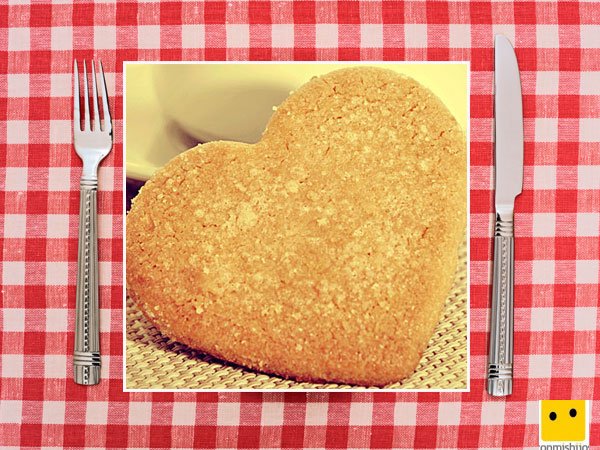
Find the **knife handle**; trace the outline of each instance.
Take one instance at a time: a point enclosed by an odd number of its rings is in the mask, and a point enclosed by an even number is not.
[[[514,242],[512,213],[510,218],[503,218],[497,213],[495,227],[493,279],[489,357],[487,380],[487,392],[493,396],[506,396],[512,394],[513,356],[513,333],[514,313],[513,309],[514,301],[513,297],[514,279]]]

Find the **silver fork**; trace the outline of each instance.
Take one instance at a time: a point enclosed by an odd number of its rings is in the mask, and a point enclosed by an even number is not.
[[[84,60],[83,67],[84,120],[81,128],[79,77],[77,61],[74,61],[74,121],[73,125],[74,145],[77,154],[83,162],[83,170],[80,182],[80,212],[77,287],[76,294],[76,313],[74,359],[74,380],[76,384],[91,385],[98,384],[100,380],[100,356],[98,279],[97,224],[97,200],[96,196],[98,184],[97,171],[100,163],[112,149],[112,126],[108,104],[106,84],[102,65],[99,61],[100,74],[96,75],[94,61],[91,68],[93,103],[93,129],[90,117],[87,70]],[[102,101],[103,116],[102,127],[100,121],[97,85],[96,79],[99,75]]]

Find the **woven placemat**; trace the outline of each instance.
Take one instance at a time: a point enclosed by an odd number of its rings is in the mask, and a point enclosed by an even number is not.
[[[132,300],[128,298],[126,308],[127,333],[126,342],[126,389],[297,389],[364,388],[350,385],[299,382],[257,372],[213,358],[163,336],[143,315]],[[390,384],[385,388],[420,389],[465,389],[467,380],[467,278],[466,243],[461,248],[454,285],[446,301],[443,315],[415,372],[409,377],[400,382]]]

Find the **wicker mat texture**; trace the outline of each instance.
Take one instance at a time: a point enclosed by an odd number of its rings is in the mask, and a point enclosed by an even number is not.
[[[127,326],[126,349],[126,389],[211,389],[215,390],[236,389],[359,389],[364,387],[347,385],[300,382],[254,371],[216,359],[163,336],[155,327],[148,322],[131,299],[127,298],[126,313]],[[467,274],[466,243],[461,248],[454,286],[446,300],[444,313],[415,372],[404,380],[388,385],[385,389],[467,389]]]

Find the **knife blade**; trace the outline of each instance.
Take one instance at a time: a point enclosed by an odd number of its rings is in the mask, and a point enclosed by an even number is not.
[[[523,120],[521,86],[517,59],[513,48],[506,36],[498,35],[495,37],[494,72],[494,105],[495,203],[494,254],[490,339],[487,381],[487,392],[493,396],[505,396],[512,394],[513,382],[514,264],[514,228],[513,223],[515,198],[522,192],[523,172]]]

